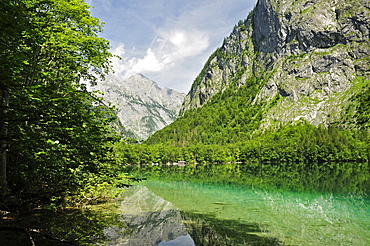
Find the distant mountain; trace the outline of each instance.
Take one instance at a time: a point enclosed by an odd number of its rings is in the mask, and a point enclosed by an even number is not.
[[[172,122],[177,118],[179,110],[183,101],[185,94],[166,88],[161,88],[153,81],[142,75],[133,75],[126,80],[122,81],[113,75],[107,76],[105,80],[101,82],[96,86],[92,88],[102,91],[104,100],[111,103],[117,107],[117,116],[125,128],[127,137],[133,138],[139,140],[144,140],[156,132]]]

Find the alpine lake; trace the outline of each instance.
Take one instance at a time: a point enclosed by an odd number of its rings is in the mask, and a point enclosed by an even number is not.
[[[370,175],[368,163],[329,163],[323,164],[275,163],[249,163],[247,164],[205,164],[171,165],[138,165],[126,166],[126,172],[144,181],[132,183],[132,186],[116,200],[118,218],[124,226],[108,226],[103,230],[107,241],[103,245],[123,245],[196,246],[267,245],[370,245],[370,201],[369,197]]]

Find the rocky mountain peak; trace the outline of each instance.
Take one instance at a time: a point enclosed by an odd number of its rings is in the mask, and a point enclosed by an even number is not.
[[[326,125],[338,120],[348,104],[349,98],[359,90],[360,86],[355,84],[363,78],[369,78],[370,74],[369,58],[370,54],[370,2],[365,0],[259,0],[255,8],[244,21],[240,21],[229,36],[224,41],[223,45],[211,56],[200,74],[194,82],[181,110],[181,114],[190,109],[200,107],[206,103],[216,94],[231,86],[244,86],[250,78],[258,78],[260,82],[260,89],[252,103],[266,103],[263,127],[271,126],[273,122],[290,122],[301,118],[315,125],[322,124]]]
[[[105,80],[98,84],[94,89],[98,89],[104,93],[104,99],[117,107],[117,115],[125,128],[129,137],[141,140],[146,139],[155,132],[161,129],[172,122],[177,118],[179,110],[183,101],[185,94],[173,90],[168,88],[160,88],[157,83],[140,74],[135,74],[125,80],[121,80],[113,75],[107,76]]]

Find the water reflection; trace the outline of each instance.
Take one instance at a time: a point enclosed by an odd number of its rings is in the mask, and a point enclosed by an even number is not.
[[[189,234],[185,236],[180,236],[175,239],[168,242],[162,242],[158,245],[161,246],[191,246],[195,245],[193,240]]]
[[[145,184],[156,194],[171,202],[183,211],[184,222],[196,245],[307,245],[370,245],[370,202],[362,196],[337,196],[330,194],[323,194],[299,192],[277,191],[253,188],[249,188],[227,184],[205,184],[181,181],[148,180]]]
[[[14,246],[29,245],[33,244],[39,246],[74,245],[95,245],[99,243],[104,243],[106,238],[103,233],[104,228],[109,226],[124,227],[124,225],[118,221],[115,204],[103,204],[94,206],[87,209],[78,209],[68,208],[52,210],[37,208],[31,210],[26,213],[19,214],[15,213],[10,213],[0,221],[0,246]],[[25,228],[31,228],[30,232]],[[32,242],[30,239],[32,236]]]
[[[214,214],[183,212],[184,222],[196,245],[209,246],[218,245],[216,246],[249,245],[274,246],[282,245],[277,238],[265,236],[261,236],[261,226],[257,223],[249,223],[244,221],[238,220],[220,218]]]
[[[105,229],[105,235],[110,241],[105,245],[126,246],[145,246],[149,245],[168,246],[193,246],[197,245],[208,246],[215,245],[220,246],[243,245],[260,245],[269,246],[282,245],[276,238],[261,236],[261,225],[243,220],[227,219],[217,216],[213,209],[219,209],[223,210],[225,206],[233,205],[232,203],[222,202],[213,202],[211,198],[207,204],[212,204],[204,210],[204,201],[198,204],[193,200],[193,205],[202,211],[198,212],[195,210],[189,211],[179,210],[170,202],[157,195],[145,186],[141,185],[137,185],[132,187],[122,195],[120,210],[122,214],[120,220],[125,223],[125,228],[120,228],[115,226]],[[179,190],[180,201],[182,196],[184,203],[188,202],[193,193],[185,195],[183,191]],[[198,191],[194,190],[195,199],[198,195]],[[168,189],[172,192],[177,192],[173,189]],[[220,196],[218,201],[224,201]],[[207,196],[202,197],[207,199]]]
[[[185,180],[199,182],[238,184],[246,186],[296,191],[321,192],[326,192],[346,194],[351,193],[360,194],[364,196],[370,195],[366,193],[370,190],[370,163],[242,163],[230,163],[228,164],[189,164],[183,167],[162,165],[157,166],[141,165],[137,165],[127,166],[125,171],[135,175],[156,178],[162,178],[176,180]]]
[[[306,164],[267,164],[252,163],[248,164],[200,165],[188,165],[184,167],[153,166],[131,167],[136,169],[136,175],[148,177],[147,181],[142,183],[158,196],[170,202],[181,211],[182,222],[193,241],[195,245],[215,245],[219,246],[248,245],[370,245],[370,203],[368,193],[370,186],[369,164],[352,163]],[[130,169],[130,173],[134,174],[135,170]]]
[[[127,225],[125,230],[115,227],[110,227],[105,230],[105,234],[109,239],[108,245],[136,246],[140,245],[181,246],[193,246],[194,242],[189,235],[184,224],[182,222],[182,218],[180,213],[173,204],[156,195],[144,186],[138,185],[132,187],[126,192],[123,195],[120,209],[122,213],[121,221]]]

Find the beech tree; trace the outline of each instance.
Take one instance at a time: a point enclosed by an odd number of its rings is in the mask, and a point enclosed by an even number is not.
[[[90,180],[91,176],[102,171],[111,143],[117,138],[109,125],[114,118],[111,107],[105,106],[97,96],[87,91],[84,83],[93,83],[110,70],[109,60],[112,56],[109,51],[109,42],[97,35],[102,29],[102,22],[90,15],[89,6],[82,0],[3,0],[0,4],[0,33],[0,60],[1,116],[0,125],[1,129],[0,187],[8,187],[14,191],[38,192],[47,190],[51,192],[75,190],[84,185],[82,181]]]

